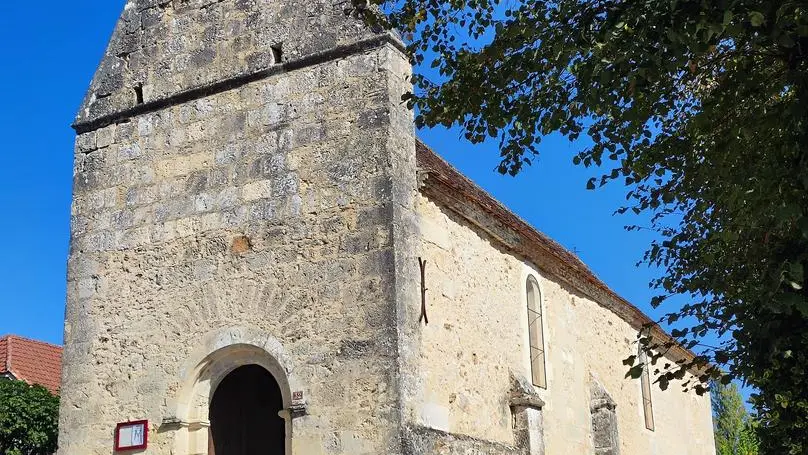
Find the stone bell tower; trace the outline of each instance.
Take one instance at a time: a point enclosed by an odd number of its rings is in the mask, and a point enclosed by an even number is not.
[[[326,0],[128,0],[76,120],[75,171],[59,445],[58,455],[115,454],[116,424],[147,420],[145,447],[134,453],[187,455],[318,454],[401,454],[402,376],[406,354],[399,322],[408,308],[417,308],[417,268],[412,237],[416,170],[411,115],[399,99],[407,87],[410,68],[395,36],[373,33],[342,10],[349,2]]]

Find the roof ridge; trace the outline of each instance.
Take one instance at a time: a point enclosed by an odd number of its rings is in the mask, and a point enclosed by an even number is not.
[[[20,341],[26,341],[36,343],[36,344],[47,345],[47,346],[59,349],[63,349],[62,345],[52,343],[40,340],[14,334],[7,334],[7,335],[0,337],[0,340],[4,338],[13,339]]]

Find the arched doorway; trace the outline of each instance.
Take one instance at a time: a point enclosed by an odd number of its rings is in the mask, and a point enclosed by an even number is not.
[[[274,377],[263,367],[254,364],[238,367],[223,378],[216,388],[211,401],[209,410],[210,430],[209,455],[285,455],[286,435],[285,420],[277,414],[283,409],[283,399],[280,387]]]

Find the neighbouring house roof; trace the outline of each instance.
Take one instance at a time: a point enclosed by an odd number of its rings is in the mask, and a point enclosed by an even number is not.
[[[651,319],[635,306],[620,296],[603,282],[577,257],[559,244],[524,221],[449,164],[422,142],[417,141],[416,151],[422,194],[439,203],[489,235],[508,251],[529,261],[544,271],[565,283],[614,313],[638,330],[646,324],[652,323]],[[667,353],[672,358],[692,360],[695,354],[677,344]],[[673,340],[668,333],[655,324],[650,331],[655,341],[663,343]]]
[[[18,380],[22,380],[31,384],[38,384],[43,386],[53,393],[58,395],[61,379],[61,369],[62,347],[39,341],[12,335],[0,337],[0,377],[9,374]]]

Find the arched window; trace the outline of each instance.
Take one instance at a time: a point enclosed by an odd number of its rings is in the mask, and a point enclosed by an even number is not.
[[[536,278],[532,275],[527,278],[526,289],[528,316],[528,324],[530,351],[532,382],[535,385],[542,388],[547,388],[546,379],[545,354],[542,315],[541,293]]]

